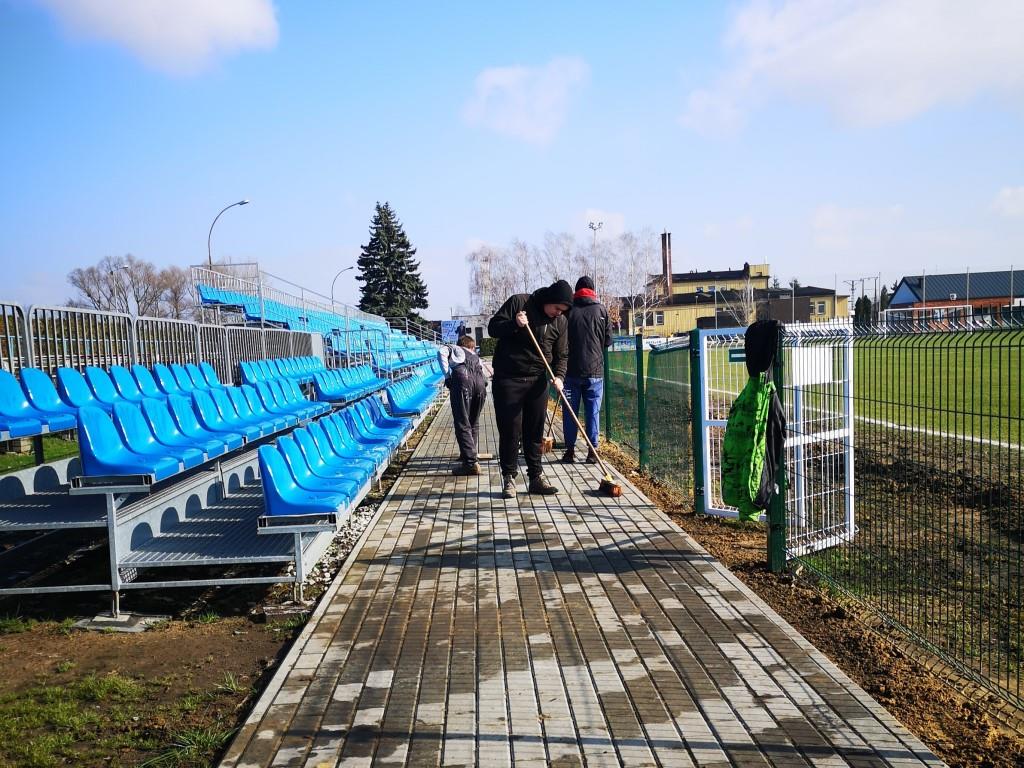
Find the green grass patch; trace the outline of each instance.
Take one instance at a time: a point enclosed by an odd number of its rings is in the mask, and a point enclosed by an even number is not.
[[[78,455],[78,446],[76,441],[64,439],[58,436],[48,435],[42,437],[45,462],[51,462]],[[0,453],[0,474],[32,467],[36,464],[34,452],[24,454],[14,453]]]
[[[0,634],[19,634],[31,630],[37,622],[33,619],[29,618],[27,619],[17,615],[11,616],[0,616]]]
[[[215,728],[199,728],[182,731],[174,735],[172,746],[160,754],[141,763],[139,768],[176,768],[180,766],[207,765],[213,757],[233,735],[234,731]]]
[[[0,696],[0,764],[40,767],[82,763],[110,752],[110,731],[118,732],[117,738],[128,748],[147,749],[144,745],[136,744],[129,733],[136,706],[145,691],[145,684],[114,673],[105,676],[89,675],[63,686],[41,684],[28,689]]]

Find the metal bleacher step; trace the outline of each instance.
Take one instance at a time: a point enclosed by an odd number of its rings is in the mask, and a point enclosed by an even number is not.
[[[263,511],[261,488],[259,482],[243,487],[225,499],[206,508],[188,513],[184,520],[169,527],[159,535],[134,545],[120,558],[119,566],[123,568],[141,568],[201,565],[205,566],[254,563],[289,563],[293,561],[293,536],[258,536],[256,519]]]

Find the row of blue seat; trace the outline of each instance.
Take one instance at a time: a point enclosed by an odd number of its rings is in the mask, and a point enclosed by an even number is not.
[[[335,369],[316,373],[313,378],[314,392],[317,400],[331,402],[347,402],[355,400],[377,391],[386,386],[388,381],[376,376],[369,364],[347,368]]]
[[[301,383],[309,383],[316,372],[326,370],[323,361],[313,356],[302,357],[271,359],[252,361],[244,361],[239,364],[242,383],[248,384],[280,378],[291,378]]]
[[[113,405],[111,413],[91,405],[81,407],[78,414],[78,433],[83,473],[87,476],[151,475],[154,481],[160,481],[235,449],[250,441],[274,434],[329,410],[328,406],[311,402],[277,382],[261,382],[257,385],[193,391],[190,397],[176,394],[163,399],[145,398],[139,403],[122,400]]]
[[[96,407],[111,413],[115,404],[124,401],[139,403],[146,398],[163,399],[171,395],[190,395],[195,391],[211,391],[225,388],[211,363],[203,362],[199,364],[155,364],[151,370],[141,365],[135,365],[130,369],[114,365],[107,371],[95,366],[86,367],[84,373],[72,368],[62,367],[57,370],[56,385],[46,373],[36,368],[22,368],[19,381],[11,373],[0,370],[0,440],[16,437],[31,436],[75,428],[77,409],[87,406]],[[287,382],[290,394],[298,388],[290,378]]]
[[[422,375],[415,375],[389,385],[385,390],[390,412],[398,416],[416,416],[421,415],[427,411],[437,394],[436,386],[440,383],[435,376],[426,373]]]
[[[258,452],[266,515],[274,517],[333,514],[358,501],[357,494],[370,478],[387,464],[391,455],[414,426],[411,419],[389,417],[378,398],[368,398],[333,413],[277,440],[275,446],[262,446]]]

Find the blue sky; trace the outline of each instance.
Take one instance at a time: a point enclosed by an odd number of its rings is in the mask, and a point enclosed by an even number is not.
[[[224,205],[247,196],[253,204],[226,212],[213,233],[214,256],[258,261],[271,272],[326,292],[336,271],[355,262],[377,200],[392,202],[420,256],[435,319],[468,300],[465,255],[480,242],[506,246],[515,236],[539,245],[546,231],[569,232],[586,242],[591,218],[606,222],[602,236],[646,228],[673,232],[675,270],[718,269],[767,260],[778,277],[822,285],[878,273],[889,283],[906,273],[1024,267],[1024,8],[1018,0],[857,0],[789,2],[518,3],[503,9],[487,3],[379,3],[158,0],[0,0],[0,253],[7,301],[60,303],[71,294],[64,277],[72,268],[128,252],[161,265],[201,263],[211,219]],[[357,285],[351,272],[338,279],[338,298],[357,301]]]

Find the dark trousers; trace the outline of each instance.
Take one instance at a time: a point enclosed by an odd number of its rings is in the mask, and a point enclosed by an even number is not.
[[[542,474],[542,465],[540,445],[544,435],[545,415],[548,396],[548,384],[546,378],[542,376],[519,378],[495,378],[493,382],[493,397],[497,426],[499,433],[499,457],[502,474],[516,476],[519,447],[521,441],[526,461],[528,476],[533,477]]]
[[[459,366],[453,370],[450,380],[450,398],[454,424],[455,435],[460,451],[460,460],[466,464],[474,464],[478,463],[479,420],[486,398],[486,384],[482,376],[474,376],[465,370],[465,366]]]

